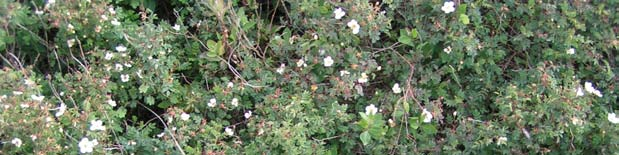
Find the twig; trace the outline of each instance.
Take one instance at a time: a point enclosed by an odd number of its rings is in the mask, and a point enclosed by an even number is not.
[[[335,136],[325,138],[321,139],[317,139],[313,137],[312,138],[314,141],[318,141],[322,142],[324,141],[333,139],[341,137],[348,134],[345,133],[343,134],[342,134]]]
[[[19,66],[20,68],[17,69],[22,70],[24,68],[22,63],[21,62],[18,57],[17,57],[12,53],[8,53],[9,55],[13,57]]]
[[[164,126],[166,132],[167,131],[169,133],[173,140],[175,144],[175,145],[179,151],[180,151],[182,155],[186,155],[186,154],[180,146],[178,142],[172,132],[169,130],[167,125],[165,121],[155,112],[146,106],[139,102],[136,103],[142,106],[155,115],[161,122]]]
[[[226,60],[220,57],[219,58],[227,64],[229,69],[232,71],[235,76],[243,81],[242,84],[245,85],[249,86],[253,88],[257,88],[266,87],[264,86],[256,86],[251,84],[246,81],[230,63]]]

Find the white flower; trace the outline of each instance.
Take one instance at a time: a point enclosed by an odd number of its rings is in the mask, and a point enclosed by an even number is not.
[[[80,153],[89,153],[93,152],[93,148],[97,145],[98,145],[98,143],[96,139],[94,139],[91,141],[87,138],[82,138],[78,145],[80,149]]]
[[[102,27],[99,25],[98,24],[95,28],[95,32],[97,33],[101,32]]]
[[[397,94],[401,93],[402,90],[401,89],[398,83],[394,84],[394,86],[392,87],[392,91]]]
[[[508,139],[505,137],[500,137],[498,138],[496,143],[498,144],[496,145],[502,145],[506,143]]]
[[[24,92],[18,91],[13,91],[13,95],[22,95],[23,93]]]
[[[568,49],[566,53],[571,55],[575,54],[575,49],[573,48],[569,48],[571,49]]]
[[[283,74],[283,73],[285,69],[285,64],[281,64],[280,66],[276,71],[277,73],[282,74]]]
[[[111,60],[113,58],[114,54],[109,52],[107,53],[106,53],[104,58],[107,60]]]
[[[165,132],[162,132],[162,133],[155,135],[160,138],[164,136],[165,134]]]
[[[116,26],[120,26],[121,24],[115,17],[111,22],[112,25]]]
[[[227,83],[227,88],[232,88],[234,85],[234,83],[230,82]]]
[[[126,47],[122,45],[119,45],[115,47],[116,51],[120,52],[124,52],[128,49]]]
[[[137,76],[141,79],[142,78],[141,74],[142,70],[137,70],[139,71],[136,71]]]
[[[318,35],[315,33],[313,35],[313,39],[315,40],[319,39]]]
[[[378,66],[377,68],[377,72],[378,71],[382,70],[382,66]]]
[[[226,135],[231,136],[235,135],[234,134],[234,133],[233,129],[232,129],[228,127],[226,127],[225,130]]]
[[[176,31],[180,31],[180,25],[176,24],[171,28],[174,29]]]
[[[368,82],[368,75],[367,77],[366,73],[361,73],[361,76],[358,80],[359,83],[364,83]]]
[[[388,119],[388,123],[390,127],[395,127],[396,124],[395,123],[393,120],[394,119]]]
[[[237,98],[233,98],[231,104],[235,107],[239,106],[238,105],[238,99]]]
[[[35,13],[37,15],[41,15],[45,12],[38,10],[36,10]]]
[[[433,117],[433,115],[428,111],[426,110],[428,109],[423,109],[422,115],[424,118],[423,122],[427,123],[431,122],[431,121]]]
[[[117,105],[116,101],[115,101],[111,99],[110,99],[106,101],[109,105],[113,107],[117,106]]]
[[[578,87],[576,90],[576,96],[583,96],[584,94],[584,93],[581,87]]]
[[[344,12],[342,8],[339,8],[335,9],[333,13],[334,13],[335,17],[335,19],[340,19],[344,16],[345,16],[346,13]]]
[[[24,84],[25,84],[30,87],[35,85],[36,83],[29,79],[24,79]]]
[[[340,71],[340,76],[350,75],[350,72],[345,70],[341,70],[343,71]]]
[[[180,117],[182,119],[180,120],[187,121],[190,117],[190,115],[186,113],[183,112]]]
[[[91,120],[91,125],[89,129],[92,131],[96,131],[98,130],[102,131],[106,129],[106,127],[104,126],[102,121],[100,120]]]
[[[571,120],[572,124],[574,125],[578,125],[579,126],[583,124],[583,121],[580,119],[576,117],[572,117]]]
[[[115,70],[119,71],[123,71],[123,66],[121,64],[117,63],[115,65]]]
[[[619,123],[619,118],[617,118],[615,113],[608,113],[608,119],[611,123],[615,124]]]
[[[454,12],[455,10],[455,3],[452,1],[446,1],[448,2],[444,2],[444,4],[441,8],[442,11],[448,14],[449,13]]]
[[[585,91],[586,91],[595,95],[599,97],[602,97],[603,96],[600,91],[596,89],[593,87],[591,82],[585,82]]]
[[[107,19],[109,18],[105,15],[101,15],[100,18],[105,21],[109,20]]]
[[[19,146],[20,148],[22,144],[22,140],[18,138],[14,138],[15,139],[11,140],[11,143],[15,145],[15,146],[19,148]]]
[[[603,97],[603,96],[599,90],[596,90],[592,92],[593,94],[599,97]]]
[[[31,95],[32,100],[33,100],[41,102],[45,97],[46,96],[38,95],[33,95],[35,94]]]
[[[347,26],[352,29],[352,33],[354,34],[358,34],[360,30],[360,26],[357,21],[353,19],[354,20],[352,20],[346,24],[348,25]]]
[[[334,61],[331,56],[327,56],[327,57],[323,59],[324,63],[325,68],[326,67],[329,67],[333,65]]]
[[[593,87],[591,82],[585,82],[585,90],[590,93],[596,90],[595,89],[594,87]]]
[[[59,107],[56,109],[58,110],[55,114],[56,117],[59,117],[63,115],[67,108],[65,104],[63,103],[61,103]]]
[[[75,39],[69,39],[68,41],[67,39],[67,44],[69,48],[74,46],[75,42]]]
[[[121,81],[124,82],[128,82],[130,77],[128,77],[130,76],[126,74],[122,74],[121,77]]]
[[[55,0],[47,0],[47,2],[45,6],[45,8],[47,8],[54,4],[55,2]]]
[[[129,68],[132,67],[132,64],[128,63],[124,63],[124,66]]]
[[[217,99],[213,98],[209,100],[208,106],[211,107],[215,107],[216,105],[216,100]]]
[[[68,24],[67,27],[68,29],[72,31],[73,29],[74,31],[74,26],[72,24]]]
[[[450,54],[452,50],[450,46],[449,46],[445,48],[444,47],[443,51],[448,54]]]
[[[299,59],[296,63],[297,67],[303,67],[305,64],[305,60],[304,62],[303,58]]]
[[[115,9],[113,7],[109,7],[108,10],[112,15],[116,14]]]
[[[38,137],[35,135],[30,135],[32,141],[35,141]]]
[[[365,114],[368,115],[373,115],[377,113],[378,111],[377,106],[376,108],[374,104],[370,104],[369,106],[366,106],[365,110]]]
[[[252,116],[252,112],[250,111],[246,111],[248,112],[244,113],[244,117],[247,119],[248,119]]]

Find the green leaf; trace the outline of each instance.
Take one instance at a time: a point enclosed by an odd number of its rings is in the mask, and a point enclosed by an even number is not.
[[[434,134],[438,132],[438,131],[435,125],[431,124],[424,124],[423,126],[422,124],[422,129],[423,133],[428,134]]]
[[[0,29],[0,38],[3,38],[1,39],[0,40],[0,50],[4,50],[6,43],[4,39],[4,38],[8,38],[5,31],[2,29]]]
[[[414,46],[412,40],[412,39],[409,35],[407,31],[408,30],[402,29],[400,31],[400,38],[399,36],[398,41],[402,43],[410,46]]]
[[[418,37],[418,32],[416,28],[413,28],[410,33],[411,38],[413,38],[414,39]]]
[[[362,140],[363,145],[366,145],[370,143],[371,141],[371,137],[368,131],[364,131],[360,136],[361,142]]]
[[[139,92],[142,93],[146,93],[148,90],[150,86],[145,84],[141,85],[139,88]]]
[[[463,3],[462,3],[458,6],[457,13],[458,14],[466,14],[467,8],[467,4]]]
[[[338,153],[338,148],[339,148],[337,144],[333,144],[335,145],[332,145],[326,153],[326,155],[337,155]]]
[[[122,108],[119,108],[119,109],[115,111],[117,112],[116,115],[119,119],[120,118],[124,118],[127,112],[126,109]]]
[[[207,46],[209,49],[208,53],[207,54],[208,57],[215,57],[220,56],[224,54],[224,51],[223,46],[221,41],[216,42],[212,40],[207,40]]]
[[[408,102],[406,101],[404,101],[403,104],[403,106],[405,113],[409,113],[410,109],[410,106]]]
[[[410,117],[409,120],[409,124],[411,128],[411,129],[415,130],[419,128],[420,123],[419,121],[419,117]]]
[[[369,129],[368,131],[372,137],[381,137],[385,135],[386,133],[386,129],[381,126],[376,126],[371,128],[370,127],[370,131]]]
[[[149,105],[154,105],[155,102],[153,97],[152,96],[148,96],[147,98],[146,96],[146,103]]]
[[[216,42],[212,40],[207,40],[207,46],[209,49],[213,49],[216,48]]]
[[[468,15],[464,14],[460,14],[460,18],[459,18],[462,23],[466,25],[470,23],[470,19],[469,19]]]

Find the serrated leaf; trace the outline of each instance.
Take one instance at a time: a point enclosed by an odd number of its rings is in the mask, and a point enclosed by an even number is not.
[[[366,145],[370,143],[371,141],[371,137],[368,131],[363,131],[365,132],[361,133],[360,138],[364,146],[365,145]]]
[[[154,105],[155,102],[153,97],[152,96],[148,96],[147,98],[146,96],[146,101],[147,105]]]
[[[468,15],[464,14],[460,14],[460,18],[459,18],[462,23],[466,25],[470,23],[470,19],[469,19]]]
[[[149,89],[149,85],[144,84],[140,86],[139,89],[139,93],[146,93],[148,90]]]
[[[401,29],[400,31],[400,35],[398,39],[398,41],[404,44],[411,46],[413,46],[412,39],[409,35],[407,31],[405,29]]]

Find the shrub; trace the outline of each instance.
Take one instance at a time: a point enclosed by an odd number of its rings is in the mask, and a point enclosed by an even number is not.
[[[0,65],[0,153],[13,154],[43,153],[64,154],[237,154],[488,154],[615,154],[619,147],[616,88],[619,54],[617,2],[577,1],[554,2],[530,1],[404,1],[400,0],[368,1],[219,0],[139,1],[105,0],[0,1],[0,48],[2,61]]]

